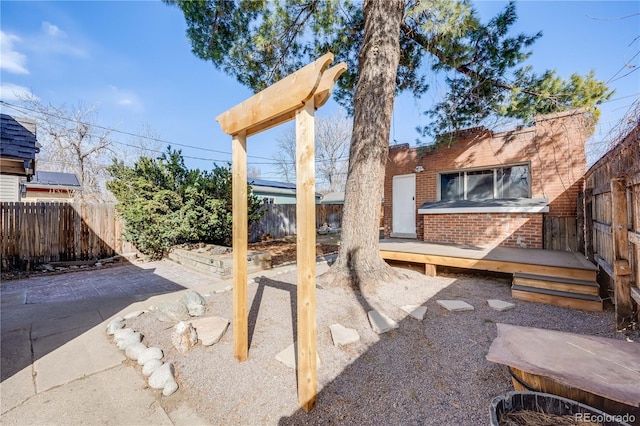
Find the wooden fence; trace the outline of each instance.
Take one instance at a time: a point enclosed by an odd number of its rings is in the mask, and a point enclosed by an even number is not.
[[[264,217],[258,222],[251,225],[249,232],[249,241],[254,242],[259,241],[263,236],[268,235],[272,238],[281,238],[287,236],[296,234],[296,204],[264,204]],[[320,205],[316,205],[316,229],[325,224],[338,228],[341,226],[343,205],[338,204],[324,204]]]
[[[31,203],[20,203],[4,202],[0,204],[1,228],[1,242],[2,268],[30,269],[40,264],[58,261],[79,261],[99,259],[135,250],[132,246],[122,240],[123,223],[117,217],[114,204]]]
[[[616,308],[616,318],[618,329],[626,328],[637,322],[637,304],[640,300],[640,127],[636,126],[611,150],[596,163],[585,175],[584,208],[584,250],[587,257],[599,265],[602,272],[599,276],[599,282],[604,288],[611,287]]]

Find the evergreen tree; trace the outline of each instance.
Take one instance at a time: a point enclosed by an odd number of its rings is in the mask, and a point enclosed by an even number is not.
[[[378,253],[378,226],[393,104],[397,92],[409,91],[418,98],[429,89],[425,77],[431,73],[443,74],[450,91],[426,114],[432,120],[420,128],[422,134],[434,135],[474,125],[492,116],[506,116],[530,122],[534,115],[582,107],[588,110],[596,121],[599,113],[597,106],[613,94],[591,72],[585,76],[573,75],[567,80],[561,79],[553,70],[538,74],[523,64],[530,55],[529,47],[542,35],[511,34],[510,29],[517,18],[515,3],[509,3],[504,10],[487,23],[482,23],[468,0],[366,0],[352,3],[348,0],[297,0],[261,2],[250,0],[211,0],[207,1],[165,0],[169,4],[178,6],[185,16],[194,54],[258,92],[328,51],[334,52],[337,61],[346,61],[349,69],[338,81],[335,97],[354,117],[343,217],[342,243],[338,259],[330,272],[331,282],[356,287],[369,280],[385,279],[391,272]]]

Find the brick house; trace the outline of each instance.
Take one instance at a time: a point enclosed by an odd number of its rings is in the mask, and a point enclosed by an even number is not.
[[[585,143],[589,135],[590,121],[583,109],[535,117],[535,126],[495,134],[482,126],[458,132],[431,148],[410,148],[407,143],[390,147],[386,170],[384,192],[384,237],[412,238],[432,242],[485,246],[498,246],[532,248],[547,248],[543,236],[545,223],[553,219],[567,219],[562,223],[572,223],[574,235],[576,231],[577,199],[582,186],[586,162]]]

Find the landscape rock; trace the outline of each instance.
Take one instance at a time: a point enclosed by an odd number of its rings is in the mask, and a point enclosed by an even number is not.
[[[402,310],[407,313],[413,318],[422,321],[428,309],[424,306],[418,305],[406,305],[401,307]]]
[[[173,379],[166,382],[164,389],[163,387],[163,393],[162,391],[163,396],[169,396],[176,392],[178,390],[178,386],[177,382]]]
[[[114,340],[117,342],[134,333],[135,332],[133,329],[129,328],[120,328],[122,329],[115,330],[113,336],[114,336]]]
[[[124,321],[121,317],[117,317],[107,324],[107,334],[110,335],[114,335],[115,331],[121,329],[125,326],[125,322]]]
[[[357,330],[345,327],[338,323],[330,325],[331,335],[335,346],[341,346],[356,342],[360,340],[360,336]]]
[[[136,361],[139,357],[147,348],[143,343],[134,343],[126,347],[125,352],[126,357],[132,360]]]
[[[368,316],[372,330],[378,334],[381,334],[391,330],[400,327],[397,323],[386,315],[375,310],[368,311]]]
[[[163,353],[161,349],[156,347],[150,347],[140,353],[137,359],[139,365],[145,365],[149,360],[154,359],[161,360],[163,357]]]
[[[126,348],[133,344],[140,343],[142,339],[142,335],[138,332],[134,332],[127,335],[123,338],[116,341],[116,344],[118,348],[122,350],[126,350]]]
[[[275,356],[275,359],[280,362],[293,369],[297,369],[297,342],[294,342]],[[316,357],[317,367],[320,367],[320,360],[319,356],[316,351]]]
[[[193,327],[190,322],[184,322],[180,321],[175,327],[171,337],[171,340],[174,347],[184,354],[188,352],[197,342],[198,338],[196,330]]]
[[[516,304],[508,302],[497,299],[490,299],[488,300],[487,301],[489,306],[493,309],[500,311],[504,311],[509,310],[515,308]]]
[[[204,315],[206,311],[206,301],[197,291],[190,289],[183,294],[182,299],[183,303],[186,307],[190,316],[196,316],[196,317]]]
[[[225,318],[217,317],[205,317],[197,319],[191,321],[192,326],[195,328],[198,338],[204,346],[209,346],[218,342],[224,334],[228,328],[229,320]]]
[[[135,318],[147,312],[144,310],[137,310],[129,313],[124,316],[124,320],[129,319]]]
[[[158,359],[151,359],[146,362],[145,362],[143,367],[142,369],[142,373],[145,377],[149,377],[152,374],[160,367],[164,364],[163,363],[162,361]]]
[[[437,303],[449,311],[454,312],[464,311],[468,311],[475,310],[473,306],[461,300],[437,300]]]
[[[155,314],[158,320],[165,322],[174,323],[181,321],[187,321],[190,317],[189,312],[186,306],[181,299],[174,302],[168,302],[157,306],[155,310]]]
[[[171,363],[165,363],[155,370],[150,376],[148,380],[149,386],[154,389],[163,389],[169,380],[174,380],[174,371],[173,367]]]

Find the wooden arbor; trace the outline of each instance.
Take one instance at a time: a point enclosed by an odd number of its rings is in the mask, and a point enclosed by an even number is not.
[[[314,111],[326,103],[337,79],[347,68],[345,62],[328,69],[326,68],[334,59],[332,52],[327,54],[216,117],[223,131],[232,136],[233,252],[233,320],[234,357],[241,362],[248,358],[247,264],[248,227],[247,204],[247,165],[246,142],[247,137],[284,123],[296,118],[296,172],[297,220],[297,350],[298,398],[301,407],[308,413],[315,404],[317,391],[315,267],[315,158]]]

